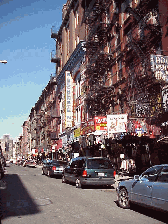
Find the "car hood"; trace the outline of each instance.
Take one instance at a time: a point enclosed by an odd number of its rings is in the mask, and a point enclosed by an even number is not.
[[[123,186],[127,188],[127,190],[130,190],[133,184],[134,183],[138,180],[131,179],[129,180],[124,180],[119,182],[118,184],[118,188],[122,187]]]

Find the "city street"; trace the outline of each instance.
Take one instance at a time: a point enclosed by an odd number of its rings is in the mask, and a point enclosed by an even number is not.
[[[166,223],[166,218],[164,213],[158,212],[138,206],[134,206],[132,209],[126,210],[119,208],[116,203],[116,193],[115,189],[101,188],[96,188],[88,187],[84,189],[77,189],[76,187],[69,184],[63,184],[60,178],[52,178],[42,175],[40,167],[31,168],[13,165],[6,167],[7,171],[3,179],[6,183],[6,189],[1,189],[1,212],[2,218],[1,223],[6,224],[32,223],[39,224],[47,223],[56,224],[64,224],[71,223],[73,224],[84,223],[105,224],[116,223],[120,224],[125,223],[149,223]]]

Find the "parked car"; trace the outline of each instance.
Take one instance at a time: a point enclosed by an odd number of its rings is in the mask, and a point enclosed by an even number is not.
[[[109,159],[100,157],[78,157],[73,159],[72,159],[69,165],[65,168],[63,173],[62,180],[63,183],[70,182],[75,184],[77,188],[83,187],[85,185],[94,185],[101,186],[106,185],[110,186],[114,184],[115,182],[115,172],[114,167],[112,163]]]
[[[15,164],[18,165],[20,161],[20,159],[16,160]]]
[[[17,164],[19,166],[23,166],[23,164],[25,161],[25,159],[22,159],[18,161]]]
[[[5,157],[1,155],[1,162],[3,167],[6,167],[6,161]]]
[[[33,160],[26,160],[25,162],[24,160],[23,167],[27,167],[25,166],[30,167],[36,168],[36,162]]]
[[[6,160],[6,165],[7,167],[10,166],[11,162],[10,160]]]
[[[130,207],[130,203],[137,203],[141,205],[147,206],[163,210],[168,211],[168,164],[163,164],[161,165],[156,165],[150,168],[149,168],[139,176],[140,175],[136,175],[135,174],[134,179],[123,181],[121,181],[116,189],[118,198],[118,203],[120,207],[124,208],[128,208]]]
[[[62,176],[64,168],[67,166],[67,162],[66,161],[58,160],[48,160],[50,161],[44,160],[43,163],[42,171],[42,175],[54,176],[54,175],[57,176]]]

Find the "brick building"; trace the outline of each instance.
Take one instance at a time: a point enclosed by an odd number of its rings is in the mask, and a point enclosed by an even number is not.
[[[97,155],[101,155],[100,149],[107,148],[111,148],[103,151],[105,156],[113,150],[113,146],[109,143],[111,139],[115,139],[129,134],[157,140],[167,134],[167,84],[168,80],[167,75],[168,61],[167,57],[168,29],[168,19],[167,14],[168,8],[166,0],[76,0],[68,0],[62,10],[62,23],[58,31],[51,29],[51,36],[56,42],[56,46],[55,51],[51,53],[51,62],[55,63],[56,71],[54,76],[43,91],[36,104],[32,109],[29,117],[31,141],[31,149],[35,149],[39,152],[45,151],[64,155],[71,152],[77,152],[86,154],[89,151]],[[112,120],[118,121],[122,115],[126,120],[124,128],[120,126],[109,124],[107,118],[110,114]],[[109,126],[112,130],[109,134]]]

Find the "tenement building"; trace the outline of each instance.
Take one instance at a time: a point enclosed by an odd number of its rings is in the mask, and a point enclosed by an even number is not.
[[[131,158],[136,159],[137,155],[142,155],[148,162],[153,163],[149,158],[152,158],[153,148],[158,151],[161,147],[160,144],[165,144],[165,137],[167,134],[167,103],[168,89],[167,85],[168,79],[168,9],[167,0],[68,0],[62,10],[62,22],[60,28],[56,32],[52,26],[51,36],[55,41],[55,51],[51,53],[51,60],[55,65],[55,74],[43,92],[34,108],[33,107],[29,118],[31,125],[29,130],[31,138],[30,143],[30,148],[35,150],[35,152],[41,152],[45,151],[55,157],[61,156],[63,157],[70,156],[85,155],[108,156],[112,158],[114,162],[119,163],[121,153],[126,158]],[[164,158],[168,157],[157,154],[161,163]],[[163,152],[159,154],[165,155]]]

